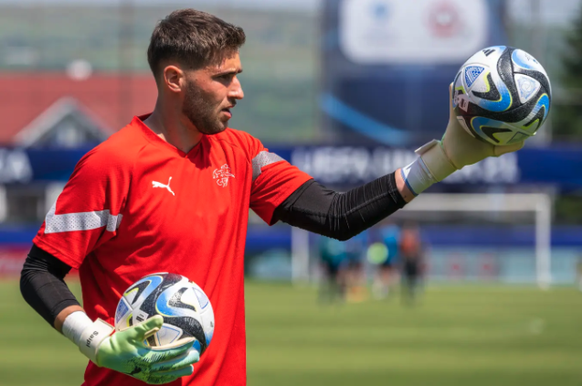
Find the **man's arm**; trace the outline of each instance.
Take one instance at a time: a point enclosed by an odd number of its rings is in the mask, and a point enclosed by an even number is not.
[[[173,345],[160,348],[146,347],[143,343],[147,337],[158,330],[163,325],[163,317],[157,315],[143,322],[113,334],[115,329],[107,323],[99,319],[92,321],[86,314],[63,280],[71,268],[52,255],[33,244],[22,271],[21,278],[21,292],[26,301],[51,325],[79,347],[80,351],[98,366],[107,368],[130,375],[147,383],[157,384],[170,382],[184,376],[191,375],[193,371],[193,364],[199,360],[199,352],[191,347],[193,339],[180,340]]]
[[[47,322],[55,327],[60,333],[62,330],[62,325],[66,316],[75,311],[83,311],[81,306],[64,281],[64,278],[71,269],[71,267],[45,251],[33,244],[28,256],[24,264],[21,274],[20,286],[23,297]]]
[[[346,240],[372,226],[402,207],[433,184],[441,181],[457,170],[492,156],[496,157],[506,153],[518,150],[524,145],[523,141],[518,143],[506,146],[496,146],[482,141],[474,137],[459,124],[452,105],[452,83],[449,88],[449,121],[443,137],[440,141],[434,140],[420,147],[416,152],[419,156],[415,161],[393,173],[342,194],[326,188],[312,180],[305,183],[288,197],[283,203],[276,208],[273,218],[312,232],[341,240]]]
[[[403,179],[399,169],[396,172],[379,178],[371,182],[343,193],[336,192],[312,180],[306,182],[295,191],[280,205],[275,210],[273,218],[306,230],[340,240],[346,240],[372,226],[402,207],[414,197]]]
[[[406,203],[410,202],[415,196],[409,188],[406,183],[402,174],[402,168],[401,170],[400,168],[396,170],[395,175],[395,180],[398,192]]]
[[[85,310],[80,306],[69,306],[61,311],[56,317],[53,326],[58,332],[62,333],[63,325],[67,317],[74,312],[81,311],[81,312],[85,312]]]
[[[402,177],[410,191],[416,196],[433,184],[442,181],[451,174],[467,165],[474,164],[488,157],[498,157],[507,153],[517,151],[523,147],[524,141],[518,142],[510,145],[500,146],[488,143],[477,138],[461,126],[454,111],[452,101],[452,82],[449,87],[449,120],[444,134],[441,140],[432,140],[415,151],[419,156],[414,162],[401,169]]]
[[[21,276],[21,291],[24,298],[41,316],[59,332],[62,333],[62,328],[66,318],[71,314],[78,311],[85,312],[64,281],[64,277],[72,268],[61,261],[33,244],[33,246],[24,264]]]

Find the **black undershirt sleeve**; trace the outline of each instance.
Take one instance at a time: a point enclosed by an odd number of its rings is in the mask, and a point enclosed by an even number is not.
[[[280,205],[276,209],[273,217],[275,221],[280,220],[291,225],[316,233],[343,241],[352,237],[372,226],[404,206],[406,203],[398,191],[396,185],[394,173],[376,179],[371,182],[343,193],[339,193],[325,187],[313,180],[306,182],[294,192]]]
[[[48,322],[53,327],[57,315],[65,308],[72,305],[80,305],[78,301],[67,286],[63,279],[71,269],[71,267],[47,252],[33,244],[25,262],[21,273],[20,284],[21,293],[28,304]]]

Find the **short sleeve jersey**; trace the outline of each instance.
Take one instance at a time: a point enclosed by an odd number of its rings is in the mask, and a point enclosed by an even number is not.
[[[100,318],[113,325],[116,306],[123,292],[134,282],[146,275],[158,272],[171,272],[183,275],[200,285],[210,298],[215,314],[215,329],[213,339],[191,376],[175,381],[174,385],[219,386],[246,385],[246,354],[244,296],[244,254],[249,208],[253,209],[265,222],[272,224],[274,209],[311,177],[263,147],[260,141],[246,133],[231,129],[215,135],[205,135],[190,152],[184,153],[160,138],[142,122],[148,116],[134,117],[131,123],[85,155],[79,162],[64,189],[50,210],[34,241],[36,245],[71,266],[79,269],[85,311],[92,320]],[[124,374],[98,367],[90,361],[85,373],[85,385],[131,386],[144,384]]]

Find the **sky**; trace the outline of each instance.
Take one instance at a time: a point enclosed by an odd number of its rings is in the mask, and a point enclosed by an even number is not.
[[[251,8],[290,9],[317,10],[321,6],[322,0],[0,0],[0,5],[7,4],[15,4],[24,5],[41,4],[45,5],[58,4],[67,4],[116,5],[123,1],[128,2],[132,1],[134,5],[151,5],[172,4],[184,6],[196,6],[196,4],[211,4],[227,6]],[[508,0],[511,16],[519,20],[527,20],[531,19],[531,4],[535,1],[539,1],[540,5],[540,13],[542,22],[549,24],[559,24],[570,21],[572,16],[577,14],[578,9],[582,3],[582,0]]]

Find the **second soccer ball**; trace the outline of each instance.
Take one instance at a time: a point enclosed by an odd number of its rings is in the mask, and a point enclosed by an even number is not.
[[[196,339],[193,345],[202,355],[212,340],[214,329],[214,315],[212,306],[207,296],[199,286],[185,277],[174,273],[155,273],[142,278],[127,289],[120,300],[116,311],[115,322],[116,330],[120,331],[135,324],[142,322],[155,315],[162,315],[165,322],[159,331],[147,338],[146,344],[150,346],[163,346],[173,344],[184,338],[192,337]]]

